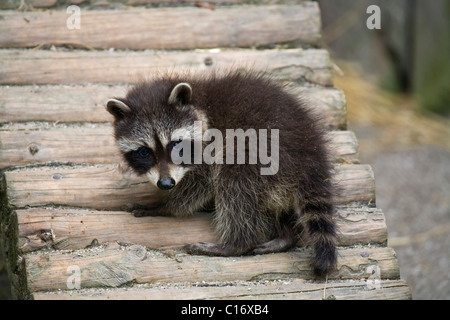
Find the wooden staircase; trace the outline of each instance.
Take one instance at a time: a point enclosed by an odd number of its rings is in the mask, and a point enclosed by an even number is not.
[[[255,1],[237,0],[209,1],[208,5],[188,0],[68,1],[46,0],[9,0],[2,3],[0,14],[0,98],[1,239],[14,297],[20,299],[378,299],[411,299],[411,293],[405,281],[401,280],[395,251],[387,246],[387,230],[383,212],[375,206],[375,184],[371,166],[359,163],[356,137],[346,129],[346,106],[344,94],[333,86],[333,69],[328,52],[320,47],[320,11],[316,2],[296,0]],[[107,98],[124,94],[132,82],[158,71],[188,69],[207,72],[217,67],[250,67],[268,72],[287,85],[294,94],[308,98],[324,117],[324,124],[329,130],[338,180],[343,187],[336,218],[340,229],[338,271],[327,282],[315,280],[307,261],[311,253],[308,248],[299,247],[286,253],[224,258],[188,255],[180,249],[185,243],[216,240],[210,218],[206,213],[187,219],[160,217],[135,218],[125,210],[134,204],[153,204],[156,200],[155,192],[146,180],[135,176],[123,166],[112,136],[111,116],[103,109]],[[68,30],[66,8],[71,2],[80,4],[80,29]]]

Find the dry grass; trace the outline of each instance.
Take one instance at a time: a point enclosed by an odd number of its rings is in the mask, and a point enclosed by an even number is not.
[[[400,147],[411,147],[423,145],[433,145],[450,149],[450,120],[428,113],[420,112],[416,100],[411,96],[405,96],[389,93],[382,90],[375,84],[365,78],[357,66],[342,62],[337,63],[340,69],[335,75],[335,86],[343,90],[347,99],[348,119],[350,130],[354,127],[365,128],[378,128],[376,137],[359,139],[362,152],[374,152],[378,149],[390,150]]]

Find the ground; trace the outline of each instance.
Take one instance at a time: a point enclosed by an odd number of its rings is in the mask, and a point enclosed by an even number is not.
[[[335,77],[336,86],[344,90],[347,99],[349,130],[353,130],[358,138],[361,163],[372,164],[376,186],[376,205],[385,213],[388,230],[388,244],[397,252],[402,280],[406,280],[412,291],[413,299],[450,299],[450,119],[418,112],[417,101],[412,97],[403,97],[382,92],[375,86],[367,81],[359,74],[345,68],[345,64],[339,64],[343,66],[344,73]]]
[[[413,299],[450,299],[450,256],[449,252],[450,240],[450,152],[443,148],[428,146],[420,146],[415,148],[369,154],[360,156],[362,162],[371,164],[374,171],[376,184],[377,206],[384,211],[388,227],[389,245],[393,247],[397,254],[401,273],[401,278],[407,281],[412,291]]]

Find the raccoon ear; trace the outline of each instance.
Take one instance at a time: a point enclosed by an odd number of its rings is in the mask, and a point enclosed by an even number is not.
[[[131,109],[123,102],[119,100],[115,99],[109,99],[106,103],[106,108],[108,112],[112,114],[115,118],[116,120],[120,120],[124,118],[127,113],[131,111]]]
[[[192,89],[190,85],[187,83],[179,83],[173,88],[168,100],[169,105],[170,104],[186,104],[190,102],[191,97],[192,93]]]

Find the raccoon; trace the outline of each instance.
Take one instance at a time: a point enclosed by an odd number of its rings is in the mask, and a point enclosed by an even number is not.
[[[129,166],[139,175],[146,175],[150,181],[165,193],[165,200],[161,207],[135,211],[135,215],[170,215],[179,217],[191,215],[198,211],[212,210],[214,225],[219,241],[215,243],[204,243],[187,244],[184,248],[188,253],[202,255],[235,256],[247,254],[261,254],[285,251],[295,246],[298,241],[305,238],[313,250],[311,264],[316,276],[324,276],[335,268],[337,256],[336,246],[337,230],[333,217],[335,210],[335,188],[332,177],[332,166],[327,151],[325,134],[308,108],[307,103],[288,93],[285,87],[262,73],[241,70],[203,75],[175,72],[137,83],[123,98],[115,98],[107,101],[106,108],[114,117],[114,134],[119,148]],[[236,161],[237,151],[230,153],[228,147],[235,142],[226,136],[230,129],[240,129],[246,133],[261,130],[278,130],[278,142],[275,136],[266,134],[271,156],[279,153],[278,162],[271,174],[262,174],[262,169],[267,168],[267,162],[255,161],[247,153],[244,163]],[[184,161],[180,163],[174,160],[174,155],[192,160],[197,157],[196,146],[205,152],[209,139],[194,140],[196,122],[201,135],[213,129],[225,136],[224,148],[211,153],[216,161]],[[253,141],[246,137],[244,150],[249,153],[256,150]],[[216,136],[214,142],[220,143],[220,139]]]

